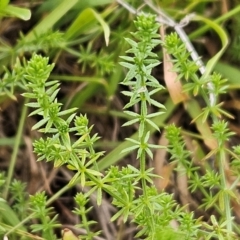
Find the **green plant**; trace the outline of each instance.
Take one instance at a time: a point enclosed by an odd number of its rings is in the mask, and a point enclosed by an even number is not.
[[[59,90],[59,85],[57,81],[47,81],[49,75],[54,65],[48,65],[48,59],[37,55],[33,56],[26,66],[24,77],[28,82],[26,86],[30,91],[23,94],[26,98],[36,99],[36,102],[27,103],[28,106],[36,109],[30,115],[38,114],[44,118],[33,126],[33,129],[39,129],[41,132],[53,134],[46,139],[42,138],[34,142],[34,150],[38,156],[38,160],[54,161],[54,166],[58,167],[64,164],[71,170],[76,172],[69,184],[73,185],[79,182],[82,187],[90,186],[90,189],[83,195],[77,195],[76,200],[81,206],[80,211],[76,209],[75,213],[80,213],[83,220],[83,225],[88,233],[85,237],[81,235],[81,238],[92,239],[93,234],[89,228],[85,217],[86,213],[82,204],[82,198],[88,198],[93,192],[97,191],[97,203],[101,205],[102,191],[105,191],[113,197],[113,204],[117,206],[119,210],[112,218],[113,221],[122,215],[125,222],[131,217],[142,228],[136,236],[144,236],[148,239],[154,239],[160,237],[163,233],[166,237],[174,235],[174,231],[168,227],[171,221],[181,214],[181,210],[177,206],[171,195],[164,193],[158,194],[156,189],[152,185],[152,177],[156,177],[152,172],[153,169],[146,169],[146,164],[147,156],[152,157],[152,152],[149,148],[159,148],[159,146],[148,143],[150,132],[146,129],[150,126],[158,130],[157,125],[150,119],[164,113],[161,110],[165,107],[153,99],[152,95],[163,88],[151,74],[151,69],[160,63],[154,59],[158,56],[152,53],[152,49],[159,43],[157,31],[159,26],[155,22],[155,17],[151,15],[141,15],[136,22],[138,32],[134,35],[140,42],[135,42],[129,39],[128,40],[132,46],[130,53],[136,56],[132,58],[128,57],[121,57],[131,63],[120,63],[132,69],[123,82],[124,85],[133,87],[133,92],[124,91],[125,95],[130,96],[130,102],[124,108],[129,108],[139,103],[141,111],[140,114],[129,111],[124,112],[135,119],[126,122],[125,127],[139,121],[140,127],[138,141],[127,139],[135,145],[124,150],[127,151],[138,150],[137,157],[140,161],[140,171],[131,165],[121,170],[113,167],[109,169],[104,177],[99,171],[96,162],[103,152],[96,152],[93,147],[94,142],[99,139],[97,135],[90,136],[92,127],[88,128],[88,121],[86,116],[75,117],[75,109],[61,110],[61,104],[57,102],[56,96]],[[40,212],[34,214],[35,218],[38,214],[43,224],[37,226],[33,225],[35,231],[39,230],[43,230],[43,236],[50,236],[49,230],[43,225],[46,221],[47,226],[55,226],[54,222],[55,218],[52,219],[54,225],[49,224],[50,219],[46,216],[48,222],[41,218],[45,215]],[[158,107],[160,111],[152,114],[148,114],[148,104]],[[41,202],[43,207],[47,204],[45,198],[42,200],[36,196],[31,199],[37,198],[40,201],[31,201],[33,209],[35,203]],[[185,232],[186,229],[182,225],[182,230],[177,234],[192,236],[196,235],[196,232],[188,233]],[[73,144],[70,139],[70,133],[75,133],[79,137]],[[142,189],[142,194],[137,195],[138,189]],[[69,126],[74,119],[74,127]],[[133,78],[137,78],[137,82],[133,82]],[[192,216],[188,218],[193,222]],[[65,120],[65,115],[69,115]],[[167,226],[166,230],[162,229]]]
[[[56,221],[57,215],[53,216],[52,215],[52,209],[53,208],[45,206],[47,205],[47,198],[44,192],[40,192],[42,193],[37,193],[33,196],[30,196],[30,210],[35,214],[33,215],[34,219],[38,219],[41,221],[37,224],[31,224],[32,233],[33,232],[41,232],[42,238],[47,239],[57,239],[55,233],[54,235],[54,230],[55,228],[60,226]]]
[[[192,162],[189,158],[190,153],[184,150],[185,145],[184,141],[180,139],[180,130],[173,126],[167,128],[167,137],[170,143],[170,151],[173,159],[183,166],[187,174],[191,180],[191,189],[194,191],[200,188],[202,193],[205,195],[203,206],[207,208],[214,205],[222,217],[221,222],[225,223],[220,225],[225,230],[218,229],[219,233],[214,233],[213,236],[216,236],[220,239],[222,239],[234,237],[232,216],[230,199],[237,199],[232,187],[228,187],[226,171],[228,162],[226,154],[234,155],[232,151],[227,148],[226,145],[230,137],[235,134],[229,130],[226,121],[220,119],[224,116],[230,117],[232,116],[221,108],[222,104],[217,102],[220,95],[226,92],[226,79],[222,79],[220,74],[214,73],[212,75],[199,77],[196,73],[197,69],[188,59],[188,55],[181,42],[175,34],[167,36],[163,45],[174,57],[174,70],[178,72],[180,77],[185,79],[189,82],[183,86],[186,91],[194,96],[201,95],[205,101],[206,105],[203,109],[201,114],[194,119],[195,122],[199,117],[203,123],[209,119],[209,117],[213,119],[212,126],[213,131],[212,136],[215,139],[216,147],[207,154],[204,159],[214,159],[216,168],[211,168],[210,165],[204,175],[200,178],[197,173],[197,168],[192,166]],[[216,100],[211,102],[209,97],[213,93]],[[210,190],[206,192],[205,187]],[[218,189],[218,193],[216,194],[216,189]],[[213,192],[215,192],[215,196],[213,196]],[[212,237],[208,236],[208,240]]]
[[[106,194],[112,198],[112,203],[117,209],[111,220],[121,219],[125,222],[133,222],[137,225],[136,238],[149,239],[237,239],[237,225],[234,221],[230,203],[237,200],[237,184],[239,180],[239,145],[230,149],[226,144],[234,133],[228,129],[227,121],[221,119],[232,116],[218,103],[221,94],[226,92],[226,80],[216,73],[211,74],[209,69],[205,75],[199,77],[197,64],[189,59],[189,54],[185,46],[175,33],[168,35],[164,41],[160,41],[160,37],[157,33],[159,25],[155,20],[157,16],[149,14],[139,14],[135,22],[136,32],[132,33],[132,38],[126,38],[126,42],[132,47],[127,51],[127,56],[122,56],[121,65],[129,70],[121,84],[123,88],[122,94],[131,100],[124,106],[124,116],[127,120],[123,127],[138,126],[137,134],[132,137],[127,138],[127,147],[121,152],[125,154],[136,150],[136,161],[139,161],[139,168],[129,164],[124,167],[111,166],[106,171],[100,171],[99,162],[104,154],[104,151],[97,151],[96,144],[100,137],[92,133],[94,127],[89,125],[89,119],[83,114],[77,115],[76,108],[63,109],[57,98],[60,90],[60,82],[49,78],[55,64],[49,64],[49,58],[36,54],[27,62],[23,60],[22,66],[18,60],[13,72],[6,71],[2,84],[2,88],[8,96],[14,99],[14,87],[18,86],[26,91],[23,95],[27,100],[25,106],[35,109],[29,115],[37,115],[38,122],[31,128],[46,135],[33,142],[34,150],[38,157],[38,161],[52,162],[55,168],[66,166],[73,174],[68,184],[50,198],[43,192],[35,194],[28,199],[24,193],[24,185],[17,181],[11,182],[12,172],[8,175],[4,189],[5,175],[0,175],[0,183],[3,190],[3,202],[9,196],[17,199],[16,206],[20,211],[16,214],[21,218],[6,224],[1,224],[1,231],[8,235],[16,230],[16,234],[25,235],[16,229],[33,218],[38,223],[30,223],[30,229],[44,239],[57,239],[54,230],[60,226],[50,204],[69,188],[79,185],[83,191],[75,195],[76,207],[72,210],[82,221],[76,226],[86,231],[78,237],[82,239],[93,239],[102,232],[94,229],[96,222],[88,219],[92,207],[88,205],[90,196],[96,195],[96,201],[98,205],[102,204],[103,195]],[[153,68],[159,65],[158,55],[153,52],[160,43],[173,57],[174,69],[178,74],[178,78],[188,80],[183,89],[192,97],[198,97],[204,100],[202,111],[193,117],[193,122],[204,124],[210,124],[211,130],[208,136],[214,143],[214,149],[210,150],[202,160],[202,164],[197,164],[192,157],[192,152],[188,150],[181,129],[172,124],[165,127],[168,146],[161,146],[152,143],[151,136],[152,132],[160,132],[158,118],[168,112],[167,105],[160,103],[155,99],[166,90],[152,74]],[[196,213],[186,210],[186,206],[179,205],[172,194],[158,190],[153,184],[153,178],[162,177],[153,173],[154,168],[147,168],[148,161],[153,159],[153,152],[160,149],[168,152],[171,160],[176,166],[175,170],[188,177],[189,188],[193,195],[197,190],[204,196],[199,209],[210,209],[214,212],[209,220],[198,218]],[[23,51],[46,50],[53,49],[52,40],[55,38],[57,47],[73,53],[66,45],[63,35],[56,32],[37,35],[35,40],[28,42],[23,36],[17,48],[19,52]],[[91,43],[85,49],[81,47],[81,52],[76,54],[85,71],[90,67],[96,67],[97,76],[112,73],[112,56],[101,57],[103,52],[96,54],[91,52]],[[236,178],[233,183],[229,183],[227,174],[228,160],[228,154],[233,159],[229,165]],[[65,229],[63,238],[77,238],[69,229]],[[28,218],[24,215],[26,207],[30,205]],[[26,112],[26,107],[22,115],[23,123]],[[26,238],[39,237],[26,234]],[[0,207],[8,206],[5,201]],[[9,213],[15,212],[8,208]],[[26,233],[28,229],[21,229]],[[177,226],[173,227],[173,221]],[[192,106],[187,103],[186,107]],[[11,229],[7,224],[12,225]]]

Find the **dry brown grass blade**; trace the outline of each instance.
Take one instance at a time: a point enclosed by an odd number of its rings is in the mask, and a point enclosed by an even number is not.
[[[184,207],[185,205],[185,208],[188,212],[189,210],[188,206],[189,202],[189,198],[190,196],[188,188],[188,179],[186,173],[186,171],[184,167],[182,167],[180,172],[179,170],[177,173],[177,185],[180,197],[181,202]]]
[[[30,177],[28,183],[29,181],[28,187],[28,191],[30,194],[34,194],[37,190],[39,186],[39,184],[41,184],[39,180],[41,177],[39,169],[39,164],[41,163],[37,163],[37,162],[33,153],[32,141],[29,137],[25,136],[24,135],[24,139],[26,146],[29,158],[29,173]]]
[[[175,164],[165,164],[167,153],[168,152],[164,149],[161,149],[156,152],[154,159],[154,164],[155,174],[156,174],[162,178],[156,178],[154,179],[154,183],[156,187],[159,191],[161,191],[167,188],[171,181],[170,179],[172,175],[172,173],[175,167]],[[167,145],[168,143],[167,139],[165,137],[164,131],[163,134],[159,141],[159,145]]]
[[[182,86],[181,82],[176,80],[177,79],[177,75],[176,73],[172,71],[173,67],[173,64],[170,57],[167,53],[165,49],[163,49],[163,61],[164,75],[164,79],[171,98],[174,104],[176,104],[187,100],[188,99],[188,95],[182,91]],[[161,39],[164,40],[165,33],[164,28],[162,25],[160,29]]]

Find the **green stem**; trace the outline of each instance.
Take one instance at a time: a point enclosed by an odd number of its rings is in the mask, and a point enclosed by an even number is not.
[[[145,177],[146,159],[145,145],[146,145],[145,140],[147,125],[145,120],[147,116],[147,107],[144,93],[141,93],[141,108],[140,112],[141,118],[143,122],[140,123],[144,125],[144,129],[141,137],[139,134],[139,136],[141,144],[140,148],[142,148],[142,150],[140,158],[140,169],[141,179],[143,191],[144,198],[147,200],[146,180]],[[141,82],[142,87],[146,87],[146,84],[143,77],[142,79],[142,84]]]
[[[83,207],[84,209],[83,213],[81,215],[82,223],[86,231],[88,236],[90,237],[91,235],[91,231],[89,227],[89,222],[86,216],[86,210],[85,209],[87,208]]]
[[[59,199],[60,196],[68,190],[72,188],[73,187],[75,186],[73,185],[74,186],[67,185],[62,188],[50,198],[48,200],[46,203],[47,206],[54,202],[55,200]]]
[[[88,147],[91,155],[93,156],[95,155],[95,151],[93,147],[93,144],[91,142],[91,137],[88,135],[87,134],[86,141],[88,143]],[[95,160],[93,164],[94,170],[95,170],[99,172],[100,171],[98,165],[96,161]],[[101,178],[99,175],[98,179],[100,180]]]
[[[115,164],[123,158],[128,153],[121,153],[122,151],[128,147],[129,147],[129,142],[127,141],[125,141],[120,144],[114,149],[109,153],[103,157],[100,161],[98,161],[99,170],[101,171],[108,168],[110,166]],[[153,122],[158,126],[164,126],[164,122],[170,117],[173,112],[178,106],[177,104],[173,104],[171,98],[168,98],[164,105],[168,111],[167,110],[165,114],[153,118]],[[148,125],[147,127],[147,131],[150,131],[150,133],[154,133],[156,130],[152,127]],[[130,138],[137,140],[138,140],[138,132],[137,132],[130,136]]]
[[[25,105],[28,101],[29,100],[25,99],[21,113],[21,116],[17,133],[15,140],[15,142],[12,155],[11,154],[11,158],[9,166],[8,173],[4,190],[3,194],[3,198],[6,199],[7,199],[9,191],[10,184],[13,176],[14,169],[16,162],[17,158],[17,154],[19,149],[20,144],[25,121],[27,115],[27,111],[28,107]]]
[[[226,180],[227,178],[225,173],[226,157],[225,153],[224,148],[221,148],[219,154],[220,160],[219,164],[219,168],[220,174],[221,182],[224,192],[224,207],[227,224],[227,227],[228,233],[231,233],[233,228],[232,227],[232,217],[231,210],[230,197],[228,193],[226,191],[228,188]]]
[[[147,198],[147,191],[146,186],[145,171],[145,152],[143,152],[140,157],[140,173],[142,178],[141,178],[143,193],[144,197]]]

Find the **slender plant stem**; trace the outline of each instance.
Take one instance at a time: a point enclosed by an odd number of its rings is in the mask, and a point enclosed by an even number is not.
[[[20,144],[23,130],[25,122],[25,120],[27,116],[27,111],[28,107],[25,104],[30,100],[26,99],[25,99],[21,113],[21,116],[18,128],[16,137],[12,155],[11,154],[11,158],[9,166],[8,173],[4,190],[3,194],[3,198],[6,199],[7,199],[9,191],[10,184],[12,179],[15,166],[17,158],[17,154],[19,149]]]
[[[233,227],[232,226],[232,221],[231,206],[230,197],[229,195],[226,191],[228,188],[226,180],[227,178],[225,172],[226,158],[226,154],[224,148],[221,148],[220,151],[219,155],[220,159],[219,163],[219,167],[221,182],[222,188],[223,186],[224,194],[224,207],[226,218],[227,224],[227,228],[228,232],[232,232]]]
[[[142,184],[143,193],[144,197],[147,197],[146,186],[146,181],[144,176],[145,174],[145,164],[146,166],[145,161],[146,161],[145,156],[145,152],[143,152],[140,157],[140,171],[142,178],[141,180]]]

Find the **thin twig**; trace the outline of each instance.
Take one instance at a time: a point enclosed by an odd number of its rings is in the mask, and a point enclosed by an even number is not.
[[[116,0],[118,3],[130,12],[134,14],[137,14],[137,10],[127,3],[125,1],[121,0]]]
[[[152,10],[158,14],[156,21],[157,21],[168,26],[173,27],[186,47],[192,59],[196,64],[199,68],[199,70],[202,75],[205,73],[206,69],[204,64],[192,44],[187,35],[183,29],[183,27],[187,25],[190,20],[194,15],[193,14],[189,15],[185,18],[179,23],[177,23],[161,9],[156,7],[148,0],[144,0],[144,3],[149,6]],[[139,11],[138,11],[130,5],[123,0],[116,0],[116,1],[130,12],[137,15],[139,14]],[[210,106],[212,106],[216,104],[216,98],[214,94],[210,92],[209,95]],[[207,85],[210,90],[213,90],[214,86],[210,81]]]

